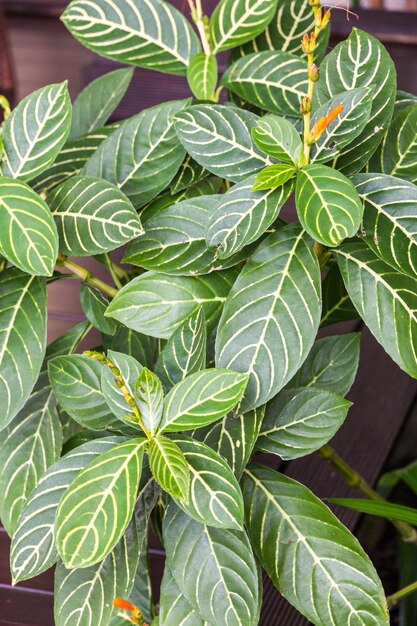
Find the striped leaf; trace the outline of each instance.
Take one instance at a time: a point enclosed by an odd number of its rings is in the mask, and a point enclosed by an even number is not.
[[[305,456],[317,450],[334,436],[344,422],[351,403],[339,395],[323,389],[299,387],[281,391],[268,405],[256,445],[257,450],[278,455],[283,459],[287,461]]]
[[[234,408],[241,399],[245,389],[248,379],[247,375],[224,369],[213,368],[204,370],[192,374],[175,385],[164,400],[164,413],[159,426],[160,432],[175,432],[197,428],[211,423],[221,418]]]
[[[221,0],[217,5],[210,19],[210,32],[213,45],[213,51],[216,55],[219,52],[233,48],[245,43],[251,40],[262,32],[273,18],[277,4],[277,0]]]
[[[10,560],[12,575],[15,583],[36,576],[50,568],[58,559],[58,554],[54,544],[53,530],[56,511],[61,497],[80,471],[91,461],[125,439],[121,437],[106,437],[87,442],[71,451],[52,465],[46,471],[26,502],[16,527],[12,542]]]
[[[171,336],[161,352],[155,366],[155,371],[161,380],[166,390],[168,390],[187,376],[205,368],[206,364],[206,330],[204,313],[202,308],[198,307],[174,332]]]
[[[389,125],[392,116],[396,93],[396,77],[394,64],[385,48],[376,38],[354,27],[348,39],[337,45],[325,59],[321,66],[321,76],[315,91],[318,103],[322,105],[331,98],[349,90],[366,87],[374,87],[371,112],[369,119],[362,132],[346,147],[341,152],[336,160],[337,168],[347,174],[351,174],[360,171],[375,151]]]
[[[191,60],[187,72],[187,76],[188,84],[194,96],[200,100],[211,100],[217,85],[218,69],[216,56],[212,55],[207,55],[203,53],[197,53]]]
[[[292,182],[277,189],[262,191],[251,191],[256,177],[252,176],[235,185],[225,193],[210,216],[206,235],[207,245],[216,249],[220,259],[228,258],[238,252],[245,246],[257,240],[277,218],[280,210],[292,192]]]
[[[209,330],[213,329],[218,319],[226,297],[236,277],[236,273],[233,269],[201,277],[185,277],[167,276],[153,272],[147,272],[132,280],[129,284],[122,288],[111,302],[107,310],[107,315],[121,322],[130,328],[152,336],[166,339],[193,313],[202,305]]]
[[[180,448],[188,465],[190,479],[187,494],[188,500],[181,499],[177,504],[191,517],[205,525],[223,528],[229,528],[239,530],[243,530],[243,497],[238,483],[228,463],[209,446],[184,435],[176,435],[170,438]]]
[[[252,131],[252,137],[256,145],[267,154],[281,161],[289,163],[298,163],[302,157],[303,146],[300,135],[294,125],[287,120],[276,115],[266,115],[260,119],[257,125]]]
[[[50,276],[53,272],[58,250],[58,236],[56,227],[47,204],[26,183],[4,176],[0,176],[0,228],[1,232],[0,241],[0,252],[13,264],[27,273],[35,275]]]
[[[112,552],[100,563],[80,569],[66,569],[63,563],[59,563],[55,575],[55,600],[54,613],[56,626],[107,626],[111,618],[116,612],[112,605],[112,600],[116,597],[126,597],[130,592],[132,586],[138,559],[138,548],[137,529],[135,523],[131,523],[123,536]]]
[[[413,183],[417,183],[417,102],[411,106],[408,106],[395,111],[387,133],[382,142],[373,156],[370,163],[370,171],[382,172],[409,181]]]
[[[264,414],[265,406],[262,406],[257,409],[250,411],[246,414],[234,415],[226,415],[220,420],[206,427],[200,428],[193,432],[193,438],[203,442],[209,446],[222,457],[226,459],[235,476],[240,480],[242,473],[248,462],[254,448],[257,439]]]
[[[68,569],[86,567],[100,562],[109,554],[120,540],[130,521],[132,516],[140,478],[145,439],[137,438],[119,444],[92,461],[79,473],[63,495],[57,511],[55,523],[55,542],[61,558]]]
[[[81,342],[85,337],[91,328],[91,327],[88,321],[83,321],[71,327],[64,333],[48,344],[45,353],[45,358],[42,367],[42,371],[46,371],[47,367],[47,362],[51,359],[57,356],[73,353]]]
[[[216,343],[216,366],[229,368],[250,374],[250,379],[239,411],[246,412],[263,404],[276,395],[297,371],[309,353],[316,335],[321,313],[320,274],[317,259],[312,250],[312,243],[304,231],[297,225],[287,225],[264,239],[242,270],[227,299],[220,322]]]
[[[361,333],[352,332],[347,334],[331,336],[320,339],[315,342],[308,356],[297,373],[287,386],[288,388],[303,387],[311,387],[325,390],[345,396],[350,389],[355,379],[359,363]]]
[[[73,0],[67,8],[61,19],[74,37],[87,47],[101,55],[120,62],[173,74],[185,75],[190,58],[200,50],[198,39],[185,17],[170,4],[161,0],[95,0],[93,5],[87,0]]]
[[[91,430],[103,430],[116,420],[109,410],[104,396],[100,387],[100,379],[103,366],[97,361],[82,355],[74,355],[57,356],[48,363],[49,376],[54,395],[62,408],[75,420],[83,426]]]
[[[417,279],[397,272],[381,260],[362,241],[345,245],[336,251],[336,257],[346,288],[353,303],[366,324],[377,340],[399,366],[413,377],[417,378],[417,361],[416,357],[417,345]]]
[[[46,288],[44,280],[33,276],[29,276],[14,268],[10,268],[0,273],[0,404],[2,408],[0,420],[0,431],[8,424],[25,404],[38,377],[44,356],[46,344]]]
[[[118,129],[106,140],[102,143],[83,169],[84,174],[106,180],[116,185],[131,201],[137,210],[154,198],[169,185],[179,168],[185,156],[185,152],[174,130],[174,116],[189,104],[189,100],[167,102],[145,110],[122,123]]]
[[[210,173],[187,154],[177,173],[171,183],[170,187],[170,191],[173,195],[185,190],[208,176]]]
[[[69,136],[70,141],[88,134],[105,125],[107,121],[122,99],[131,81],[133,74],[133,68],[123,68],[112,71],[100,76],[89,84],[78,96],[73,105],[71,130]]]
[[[294,178],[296,174],[296,170],[294,166],[286,163],[278,163],[266,167],[257,174],[251,191],[259,191],[271,189],[275,189],[284,185],[289,181]]]
[[[248,538],[244,532],[224,528],[220,529],[203,525],[189,517],[172,503],[170,503],[163,521],[163,533],[168,565],[180,590],[192,607],[210,624],[221,624],[225,626],[255,626],[258,622],[258,606],[260,602],[258,572],[256,564]]]
[[[47,468],[59,458],[62,445],[62,429],[55,407],[55,403],[46,374],[43,374],[37,388],[31,395],[25,405],[6,429],[0,433],[0,462],[2,470],[0,477],[0,487],[2,495],[0,502],[0,517],[3,525],[9,535],[13,535],[20,514],[28,498]]]
[[[127,356],[132,356],[138,361],[146,367],[151,367],[154,362],[155,342],[154,338],[138,333],[120,324],[117,324],[117,329],[114,336],[103,335],[103,345],[106,350],[111,350],[123,353]]]
[[[116,331],[117,325],[115,321],[104,316],[104,314],[108,305],[108,300],[102,295],[100,291],[84,283],[81,287],[80,292],[80,301],[83,312],[86,317],[93,326],[102,332],[109,335],[114,335]]]
[[[185,597],[180,591],[168,566],[166,564],[161,584],[160,595],[160,610],[159,615],[160,623],[166,626],[177,626],[181,623],[181,626],[210,626],[191,606]]]
[[[141,419],[145,427],[153,436],[155,433],[162,416],[163,406],[163,399],[164,395],[161,382],[157,376],[145,367],[140,374],[135,385],[134,391],[134,395]]]
[[[361,233],[370,247],[387,263],[400,272],[408,274],[413,277],[417,277],[417,189],[414,184],[394,177],[382,174],[358,174],[353,177],[352,181],[355,185],[360,196],[364,203],[363,229]]]
[[[245,56],[237,60],[228,68],[221,81],[223,86],[246,101],[264,110],[283,115],[300,117],[300,100],[307,92],[307,77],[305,61],[287,52],[277,51],[263,51]]]
[[[101,370],[101,390],[111,412],[121,420],[131,424],[133,420],[136,426],[136,420],[131,407],[127,404],[122,390],[115,385],[115,378],[109,367],[103,367]],[[120,371],[129,393],[133,398],[135,391],[135,386],[138,379],[143,370],[142,365],[132,356],[111,350],[107,350],[107,356],[116,367]]]
[[[317,109],[312,116],[311,125],[313,126],[320,118],[325,117],[339,105],[343,104],[343,109],[329,125],[311,149],[311,162],[324,163],[332,160],[344,147],[349,145],[364,129],[370,117],[374,90],[372,86],[353,89],[336,95]]]
[[[323,327],[343,321],[349,321],[358,319],[359,315],[350,298],[347,292],[337,264],[333,264],[330,268],[324,278],[322,285],[322,301],[323,299],[321,325]]]
[[[52,164],[63,146],[70,130],[71,120],[71,102],[68,93],[67,82],[46,86],[30,94],[20,102],[6,121],[2,130],[3,153],[3,160],[1,166],[2,175],[26,181],[32,180]]]
[[[97,130],[87,135],[68,142],[60,152],[52,165],[45,171],[31,181],[31,185],[36,192],[47,192],[66,180],[71,176],[79,174],[84,165],[94,153],[100,144],[116,129],[117,125],[111,125]]]
[[[395,107],[395,112],[402,108],[417,104],[417,95],[406,92],[401,90],[397,90],[396,94]]]
[[[264,156],[253,144],[251,137],[251,131],[256,125],[259,118],[255,114],[232,106],[205,104],[199,104],[177,114],[175,128],[182,143],[190,155],[199,163],[212,173],[233,182],[239,182],[270,163],[269,158]]]
[[[327,246],[333,247],[339,245],[343,239],[355,236],[360,226],[363,213],[363,205],[352,182],[341,173],[325,165],[311,164],[300,170],[297,177],[296,188],[296,203],[297,211],[301,224],[314,239]]]
[[[60,242],[60,249],[64,254],[82,256],[86,256],[110,251],[140,235],[143,231],[138,215],[130,202],[122,192],[114,185],[106,181],[86,176],[73,176],[50,192],[47,199],[57,226]]]
[[[163,436],[153,437],[149,445],[149,462],[152,473],[155,479],[158,483],[167,493],[181,501],[187,502],[189,497],[190,481],[190,471],[185,457],[178,445],[173,441]]]
[[[372,564],[357,540],[337,519],[324,504],[303,485],[270,469],[259,466],[253,466],[246,470],[243,483],[248,531],[258,557],[276,587],[291,604],[311,622],[317,626],[326,626],[331,623],[349,624],[382,626],[389,624],[389,619],[382,585]]]

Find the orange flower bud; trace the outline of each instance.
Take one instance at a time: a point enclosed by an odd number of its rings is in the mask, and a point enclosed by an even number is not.
[[[320,7],[316,9],[315,14],[315,24],[316,28],[320,29],[322,24],[323,15],[322,8]]]
[[[319,6],[320,2],[320,0],[309,0],[309,5],[313,7],[318,6]]]
[[[126,600],[121,598],[115,598],[113,601],[113,605],[114,607],[132,612],[136,610],[137,608],[134,604],[129,601]]]
[[[326,116],[319,119],[314,125],[309,134],[308,143],[312,144],[316,142],[321,136],[325,130],[334,120],[341,112],[344,108],[344,104],[339,104]]]
[[[312,104],[311,100],[308,96],[304,96],[301,101],[300,110],[303,115],[304,115],[310,112],[312,108]]]
[[[311,81],[316,82],[319,80],[319,67],[313,63],[310,68],[309,72],[308,77]]]
[[[331,11],[329,8],[324,15],[321,22],[321,29],[323,29],[326,27],[330,20],[331,15]]]
[[[315,51],[316,47],[316,38],[314,33],[313,32],[310,36],[306,33],[305,33],[302,40],[302,49],[304,53],[309,54],[313,53]]]

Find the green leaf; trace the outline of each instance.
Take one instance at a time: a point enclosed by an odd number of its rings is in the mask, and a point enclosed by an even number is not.
[[[206,240],[209,247],[216,247],[219,258],[228,258],[238,252],[245,246],[257,240],[277,218],[280,210],[292,192],[293,185],[290,183],[279,188],[260,192],[251,190],[255,181],[255,176],[252,176],[233,186],[224,194],[209,218]]]
[[[343,239],[354,236],[360,227],[363,213],[363,207],[357,192],[352,182],[341,173],[325,165],[312,164],[305,167],[298,173],[296,185],[296,205],[299,218],[302,225],[314,239],[327,246],[333,247],[339,245]]]
[[[233,48],[245,43],[251,40],[262,32],[273,18],[277,4],[277,0],[221,0],[217,5],[210,19],[210,32],[213,45],[213,51],[216,55],[219,52]]]
[[[207,177],[210,173],[190,156],[187,154],[177,173],[171,183],[170,188],[170,193],[173,195],[177,194],[182,191],[186,190]],[[204,195],[204,191],[201,195]]]
[[[103,335],[103,345],[105,349],[124,353],[127,356],[132,356],[138,361],[146,367],[151,367],[154,362],[155,339],[137,332],[118,323],[116,332],[113,336]]]
[[[122,288],[111,302],[107,310],[107,315],[140,332],[156,337],[168,339],[174,331],[178,327],[201,305],[204,311],[208,327],[210,331],[215,325],[219,317],[221,309],[232,284],[236,277],[236,273],[233,269],[201,277],[185,277],[167,276],[150,271],[141,275]]]
[[[206,364],[206,333],[205,319],[203,309],[199,307],[176,329],[161,352],[155,366],[155,371],[161,380],[166,390],[168,390],[187,376],[205,368]]]
[[[190,58],[200,50],[200,45],[197,37],[186,18],[170,4],[161,0],[136,0],[134,5],[130,0],[114,0],[110,3],[105,0],[95,0],[93,6],[85,0],[72,0],[61,18],[71,34],[87,47],[101,55],[119,62],[152,69],[171,74],[185,75]]]
[[[196,98],[200,100],[211,100],[217,85],[218,72],[218,68],[216,56],[212,55],[207,55],[203,53],[197,53],[191,60],[187,70],[187,78],[189,87]]]
[[[112,605],[112,600],[116,597],[125,597],[130,593],[138,559],[138,548],[137,531],[135,523],[131,523],[126,532],[114,549],[102,562],[80,569],[67,569],[62,562],[58,565],[55,575],[55,605],[54,610],[56,626],[107,626],[111,617],[116,612]]]
[[[153,437],[154,435],[162,416],[164,395],[161,382],[157,376],[145,367],[141,372],[137,380],[134,391],[134,396],[143,424]]]
[[[303,485],[270,469],[259,466],[252,466],[245,471],[243,486],[248,530],[257,555],[275,586],[294,607],[316,626],[325,626],[332,623],[366,625],[371,623],[377,626],[387,625],[389,621],[383,589],[374,567],[356,539],[337,519],[324,504]]]
[[[68,142],[60,152],[52,165],[45,171],[31,181],[31,185],[36,192],[47,192],[70,177],[79,174],[84,165],[94,153],[100,144],[116,129],[117,125],[112,125],[92,132],[87,135]]]
[[[405,522],[413,525],[417,525],[417,509],[415,508],[389,502],[368,500],[364,498],[329,498],[330,502],[367,514],[379,516],[387,519]]]
[[[317,450],[333,437],[343,423],[351,404],[338,394],[323,389],[299,387],[283,390],[268,405],[256,445],[258,450],[278,455],[286,461],[296,459],[307,455]]]
[[[100,430],[107,427],[116,420],[110,412],[100,386],[100,378],[103,367],[97,360],[81,355],[75,355],[58,356],[49,361],[49,377],[54,394],[61,407],[75,420],[83,426],[91,430]]]
[[[137,424],[135,416],[132,411],[132,407],[126,403],[125,397],[121,389],[116,386],[114,375],[109,367],[107,366],[101,368],[101,390],[110,411],[121,420],[129,424],[133,423]],[[115,366],[120,371],[130,395],[134,397],[136,383],[143,370],[142,365],[132,356],[108,349],[107,356]]]
[[[143,233],[140,220],[131,203],[117,187],[107,181],[87,176],[74,176],[52,190],[47,198],[58,229],[61,252],[69,255],[86,256],[110,251]]]
[[[287,386],[288,388],[301,387],[312,387],[329,391],[345,396],[354,382],[359,362],[361,333],[354,332],[348,334],[326,337],[316,341],[303,364],[297,373]]]
[[[110,335],[114,335],[116,331],[117,325],[115,321],[109,318],[104,317],[104,313],[108,305],[108,300],[106,300],[100,291],[84,283],[81,287],[80,292],[80,298],[81,306],[85,315],[91,324],[102,332]]]
[[[345,245],[336,251],[336,257],[346,288],[353,303],[368,327],[377,340],[399,366],[413,377],[417,378],[417,363],[416,359],[417,343],[417,280],[406,275],[400,274],[378,258],[364,243],[358,242]]]
[[[159,427],[160,432],[176,432],[184,430],[188,430],[209,424],[221,418],[234,408],[241,399],[245,389],[248,379],[247,375],[224,369],[214,368],[203,370],[192,374],[175,385],[164,400],[164,414]]]
[[[93,565],[104,559],[120,540],[131,519],[137,494],[146,439],[138,438],[129,440],[114,447],[91,462],[79,473],[63,495],[58,508],[55,523],[55,540],[58,551],[66,567],[71,569]]]
[[[317,84],[315,94],[320,105],[324,104],[327,100],[349,90],[365,87],[374,87],[371,112],[369,119],[364,129],[354,140],[351,144],[343,149],[335,161],[337,168],[346,174],[351,174],[361,170],[375,151],[389,125],[392,116],[396,93],[396,75],[393,61],[384,47],[376,38],[354,27],[348,39],[337,45],[325,59],[320,68],[320,79]]]
[[[302,155],[303,147],[300,136],[295,126],[286,119],[271,114],[265,116],[260,119],[257,125],[252,131],[252,137],[258,148],[267,154],[275,158],[288,163],[298,163]]]
[[[163,436],[154,437],[150,442],[149,447],[149,462],[152,473],[156,480],[167,493],[181,501],[187,501],[189,497],[190,479],[190,471],[184,455],[178,445],[173,441]]]
[[[32,180],[52,164],[63,146],[70,130],[71,120],[71,101],[68,93],[67,82],[46,86],[30,94],[22,100],[7,119],[2,130],[3,154],[3,161],[1,165],[2,175],[26,181]]]
[[[257,409],[250,411],[246,414],[234,415],[226,415],[220,420],[208,426],[195,430],[192,434],[194,438],[208,445],[216,452],[227,461],[237,479],[240,479],[244,469],[246,467],[255,445],[263,418],[266,406],[262,406]]]
[[[95,130],[105,124],[122,99],[131,81],[133,74],[133,68],[122,68],[107,73],[97,78],[89,84],[78,96],[73,105],[72,122],[69,140],[74,140]]]
[[[265,190],[273,188],[282,187],[285,183],[293,178],[296,173],[296,169],[291,165],[283,163],[279,163],[268,166],[259,172],[251,189],[251,191]]]
[[[175,435],[170,438],[181,449],[188,467],[190,480],[187,492],[188,500],[180,499],[177,503],[190,517],[206,525],[222,528],[243,529],[243,497],[238,483],[228,463],[209,446],[184,435]]]
[[[2,410],[0,421],[0,431],[8,424],[25,404],[38,377],[45,352],[46,342],[46,288],[44,279],[28,275],[15,268],[10,268],[0,273],[0,403]]]
[[[173,204],[159,212],[144,223],[145,233],[130,243],[127,249],[123,262],[130,263],[149,270],[154,270],[166,274],[195,276],[209,273],[237,263],[242,257],[235,258],[225,262],[219,261],[216,250],[207,248],[205,233],[207,223],[214,212],[217,204],[222,201],[223,195],[205,195]]]
[[[345,287],[339,270],[337,264],[333,264],[329,269],[322,283],[322,298],[323,302],[322,311],[321,326],[323,327],[343,321],[349,321],[358,319],[359,315],[348,294]]]
[[[130,601],[141,610],[143,618],[147,623],[151,622],[155,614],[155,606],[153,600],[153,593],[150,566],[150,556],[148,546],[149,541],[147,535],[144,540],[142,548],[139,555],[139,560],[132,591],[129,597]],[[126,626],[125,621],[122,617],[118,626]],[[111,622],[109,626],[114,626]]]
[[[411,105],[417,104],[417,95],[409,93],[401,90],[397,90],[396,94],[395,107],[395,112],[402,108],[407,107]]]
[[[34,192],[26,183],[0,175],[0,227],[1,231],[0,246],[0,252],[13,264],[29,274],[47,276],[52,275],[58,251],[58,234],[48,206],[45,201]]]
[[[255,114],[232,106],[208,104],[200,104],[191,107],[177,114],[175,126],[179,138],[189,154],[199,163],[212,173],[233,182],[240,182],[270,163],[269,158],[262,155],[252,142],[251,131],[256,125],[259,118]]]
[[[168,565],[180,590],[192,607],[210,624],[221,624],[225,626],[255,626],[258,622],[259,587],[257,567],[248,538],[244,532],[224,528],[220,529],[203,525],[189,517],[172,503],[170,503],[163,521],[163,533]]]
[[[59,458],[62,445],[62,428],[56,411],[55,402],[45,373],[40,383],[32,393],[25,405],[6,429],[0,433],[0,462],[2,470],[0,477],[0,487],[2,495],[0,502],[0,516],[3,525],[9,535],[13,535],[20,514],[28,498],[47,468]]]
[[[161,584],[160,610],[159,617],[163,626],[177,626],[181,623],[181,626],[210,626],[191,606],[185,597],[180,591],[168,566],[166,564]]]
[[[73,353],[89,331],[91,327],[88,321],[83,321],[73,326],[63,334],[46,346],[45,358],[42,367],[43,371],[47,369],[47,362],[51,359],[57,356]]]
[[[297,371],[309,353],[316,335],[321,314],[320,273],[317,259],[312,250],[312,243],[304,231],[297,225],[287,225],[264,239],[243,269],[231,290],[225,304],[219,326],[216,344],[216,366],[229,368],[248,373],[250,377],[239,411],[245,412],[264,404],[278,393]]]
[[[124,437],[106,437],[87,442],[71,451],[48,468],[29,497],[20,516],[13,536],[10,557],[11,570],[14,583],[34,577],[49,569],[58,559],[58,554],[54,544],[53,530],[56,511],[61,497],[79,472],[92,460],[118,443],[124,441]]]
[[[362,229],[361,233],[368,244],[380,258],[400,272],[408,274],[413,277],[417,277],[417,189],[414,184],[391,176],[370,173],[354,175],[352,181],[365,205]]]
[[[234,62],[227,70],[222,78],[221,84],[228,89],[248,102],[264,110],[283,115],[300,117],[300,100],[307,92],[307,75],[305,61],[287,52],[277,51],[265,51],[247,55]]]
[[[409,181],[413,183],[417,183],[417,102],[411,106],[408,106],[395,111],[390,125],[388,131],[371,160],[369,166],[370,171],[380,172],[400,178]]]
[[[189,104],[189,99],[164,103],[145,110],[122,123],[119,128],[104,141],[86,164],[82,172],[86,175],[104,179],[117,186],[131,201],[137,210],[154,198],[169,185],[179,168],[184,158],[185,152],[174,130],[174,116]]]
[[[344,108],[338,115],[327,127],[321,136],[311,148],[311,162],[324,163],[330,161],[339,154],[342,149],[350,144],[364,129],[370,117],[374,90],[372,86],[354,89],[338,94],[326,102],[315,111],[311,120],[311,128],[321,117],[327,117],[338,105],[342,104]]]

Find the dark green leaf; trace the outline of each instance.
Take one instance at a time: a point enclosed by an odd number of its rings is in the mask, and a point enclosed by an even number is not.
[[[181,502],[188,502],[190,485],[190,471],[185,457],[178,445],[174,441],[163,436],[159,436],[154,438],[150,441],[149,448],[149,462],[152,473],[158,483],[166,492]]]
[[[180,168],[171,183],[170,188],[170,193],[173,195],[185,190],[199,182],[208,176],[209,172],[187,154]]]
[[[177,626],[181,623],[181,626],[209,626],[207,622],[193,609],[185,597],[180,591],[170,571],[168,565],[165,565],[164,573],[161,584],[160,612],[159,617],[163,626]]]
[[[210,19],[210,32],[213,43],[213,52],[216,54],[221,51],[236,47],[249,41],[261,33],[272,19],[277,5],[277,0],[221,0],[218,4]]]
[[[138,361],[146,367],[152,367],[154,362],[155,342],[154,338],[144,335],[124,326],[121,324],[117,324],[117,329],[115,335],[111,336],[107,335],[103,336],[103,344],[105,348],[110,350],[124,353],[126,355],[134,357]]]
[[[257,125],[252,131],[252,136],[255,143],[258,147],[267,154],[275,158],[288,163],[299,163],[302,157],[303,145],[299,134],[295,126],[286,119],[275,115],[266,115],[260,119]]]
[[[187,78],[189,86],[195,97],[200,100],[211,100],[217,85],[218,69],[216,56],[212,55],[207,55],[203,53],[199,53],[191,58],[187,71]]]
[[[82,284],[80,291],[80,299],[82,308],[85,315],[91,324],[102,332],[109,335],[114,335],[117,328],[116,322],[110,318],[105,318],[104,313],[108,305],[108,300],[102,295],[100,291],[86,284]]]
[[[322,301],[323,299],[321,325],[322,327],[344,321],[349,321],[358,319],[359,315],[350,298],[347,292],[338,268],[337,264],[333,264],[329,269],[322,283]]]

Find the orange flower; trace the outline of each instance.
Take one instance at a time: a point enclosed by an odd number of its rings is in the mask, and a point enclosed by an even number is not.
[[[122,598],[115,598],[113,601],[113,606],[120,609],[125,610],[130,612],[132,616],[130,619],[131,623],[141,626],[147,626],[143,621],[142,617],[142,613],[139,608],[129,601]]]
[[[309,143],[315,143],[321,136],[325,130],[332,122],[341,113],[344,108],[344,104],[339,104],[326,116],[319,119],[314,125],[310,132],[309,139]]]

